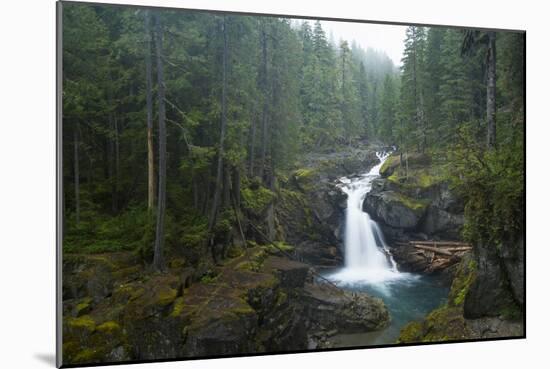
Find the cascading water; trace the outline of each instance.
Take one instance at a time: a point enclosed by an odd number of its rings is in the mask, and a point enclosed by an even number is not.
[[[390,325],[381,331],[336,335],[330,338],[335,347],[346,347],[395,343],[403,326],[409,322],[423,318],[426,314],[447,300],[448,286],[433,277],[422,276],[398,271],[395,263],[389,252],[378,224],[371,219],[370,215],[362,210],[364,199],[372,187],[372,181],[379,177],[379,170],[388,156],[387,154],[377,153],[380,163],[361,176],[352,178],[340,178],[340,188],[348,195],[345,223],[345,266],[337,272],[325,276],[345,289],[355,292],[364,292],[383,299],[392,317]]]
[[[368,213],[363,211],[363,202],[367,193],[371,190],[373,180],[379,177],[379,170],[388,156],[386,153],[377,153],[380,163],[372,168],[369,172],[357,178],[349,179],[344,177],[340,179],[342,191],[348,195],[345,226],[345,268],[330,277],[337,282],[347,283],[378,284],[381,288],[384,282],[400,279],[409,275],[399,272],[393,259],[388,251],[383,235],[377,223],[371,219]]]

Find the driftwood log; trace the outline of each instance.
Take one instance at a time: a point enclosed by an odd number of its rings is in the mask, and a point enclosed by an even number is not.
[[[398,242],[394,243],[399,246],[410,248],[410,254],[424,259],[425,267],[423,268],[424,272],[431,273],[443,270],[451,266],[460,261],[463,256],[468,252],[472,250],[472,246],[469,244],[464,242],[450,241],[431,241],[418,241]]]

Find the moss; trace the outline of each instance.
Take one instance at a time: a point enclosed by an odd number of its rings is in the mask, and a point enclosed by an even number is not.
[[[459,266],[455,275],[451,288],[449,295],[449,304],[452,306],[463,306],[466,295],[470,287],[474,281],[476,277],[476,263],[472,260],[468,260],[464,259]]]
[[[86,314],[90,312],[92,299],[89,297],[85,298],[81,302],[76,305],[75,310],[76,316],[79,317]]]
[[[156,303],[161,306],[166,306],[172,303],[176,298],[178,293],[177,290],[169,287],[165,287],[160,289],[157,293],[156,299]]]
[[[245,260],[239,263],[235,266],[235,269],[240,270],[250,271],[254,271],[257,272],[261,268],[261,264],[257,262]]]
[[[183,258],[176,258],[169,261],[168,265],[170,268],[179,269],[184,267],[186,263],[185,259]]]
[[[183,297],[178,297],[174,302],[172,310],[170,314],[171,317],[176,317],[180,316],[185,306]]]
[[[241,194],[243,206],[247,210],[252,212],[257,215],[260,215],[275,198],[276,194],[272,191],[260,185],[254,188],[249,187],[241,189]]]
[[[275,304],[276,306],[280,306],[284,304],[288,299],[288,297],[287,293],[281,290],[279,290],[277,295],[277,299]]]
[[[379,171],[381,176],[383,177],[387,177],[393,174],[394,170],[399,164],[399,159],[400,161],[399,155],[390,155],[392,156],[388,157],[381,167]]]
[[[117,322],[113,321],[108,321],[104,323],[98,326],[97,326],[96,330],[100,332],[112,334],[121,330],[120,326]]]
[[[423,342],[431,342],[458,339],[462,339],[468,337],[468,333],[462,311],[462,308],[452,307],[445,305],[433,311],[427,316],[424,329],[426,333],[422,339]]]
[[[75,363],[89,363],[94,362],[100,360],[102,355],[97,350],[93,350],[89,348],[85,348],[79,352],[74,356],[73,361]]]
[[[315,183],[314,179],[316,174],[317,173],[315,169],[307,168],[301,168],[293,171],[293,177],[296,182],[298,186],[302,191],[307,192],[311,191],[315,187]]]
[[[405,343],[418,342],[422,340],[423,332],[423,326],[421,322],[410,322],[401,329],[400,334],[397,343]]]
[[[285,252],[287,253],[292,252],[295,248],[294,246],[286,243],[284,242],[278,241],[273,244],[271,244],[267,245],[266,250],[268,253],[273,254],[280,254],[281,252]]]
[[[83,329],[87,331],[91,332],[95,331],[96,328],[96,324],[93,318],[89,315],[85,315],[77,318],[67,318],[67,323],[68,327],[72,329],[76,329],[80,330]]]
[[[520,319],[523,315],[522,311],[521,310],[517,305],[513,304],[509,304],[509,305],[505,307],[501,310],[500,315],[506,320],[510,320],[515,321]]]
[[[427,205],[426,201],[422,200],[417,200],[404,195],[399,193],[395,193],[394,199],[402,204],[408,208],[412,210],[418,211],[419,210],[424,210],[427,206]]]

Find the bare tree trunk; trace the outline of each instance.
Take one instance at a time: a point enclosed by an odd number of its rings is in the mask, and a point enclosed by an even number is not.
[[[115,125],[113,117],[113,113],[109,113],[108,119],[109,121],[109,127],[110,131],[108,137],[108,153],[109,169],[108,167],[110,185],[111,189],[111,210],[114,215],[117,210],[117,197],[115,171],[115,142],[114,138],[115,134]]]
[[[221,104],[222,108],[221,117],[221,125],[217,167],[214,197],[209,220],[209,231],[211,231],[216,221],[219,203],[221,194],[223,177],[223,167],[224,145],[227,121],[226,112],[226,95],[227,83],[226,79],[227,69],[227,59],[228,47],[227,40],[226,19],[223,15],[222,31],[223,33],[223,45],[222,68],[222,99]]]
[[[79,185],[80,187],[79,162],[79,137],[78,133],[79,129],[79,124],[77,120],[73,134],[74,156],[74,182],[75,204],[75,212],[76,224],[78,225],[80,221],[80,191]]]
[[[496,148],[496,74],[496,32],[488,32],[489,41],[488,45],[487,66],[487,130],[488,128],[487,137],[487,147],[490,149]]]
[[[262,57],[260,73],[260,82],[263,95],[262,121],[261,146],[261,158],[259,175],[263,180],[266,162],[266,157],[268,142],[268,97],[267,74],[267,37],[265,27],[265,20],[260,20],[260,41],[262,53]]]
[[[250,178],[254,178],[254,162],[255,158],[256,132],[256,113],[254,110],[251,125],[250,141],[249,156],[249,174]]]
[[[151,56],[152,52],[151,43],[150,12],[148,9],[145,14],[145,27],[147,46],[145,52],[146,76],[146,98],[147,120],[147,137],[148,159],[148,209],[151,210],[154,208],[155,195],[154,160],[153,126],[153,116],[152,77]]]
[[[159,157],[158,161],[159,165],[158,178],[158,198],[157,215],[156,234],[154,250],[154,258],[153,265],[155,270],[160,271],[164,269],[164,259],[163,255],[164,241],[164,228],[166,201],[166,134],[165,111],[165,92],[162,57],[163,30],[159,13],[155,14],[156,37],[155,41],[156,51],[157,73],[158,95],[159,123]]]
[[[230,207],[231,205],[230,201],[231,185],[231,171],[229,165],[225,162],[223,173],[224,171],[223,180],[223,197],[222,208]]]
[[[235,204],[236,208],[240,208],[241,203],[240,190],[241,181],[240,176],[241,176],[240,171],[238,167],[234,167],[233,172],[234,173],[233,178],[233,187],[232,185],[233,193],[233,197]]]
[[[115,168],[114,166],[115,172],[114,190],[115,196],[115,210],[118,211],[119,205],[119,186],[120,164],[120,153],[119,132],[117,115],[115,113],[114,120],[114,138],[115,160]]]

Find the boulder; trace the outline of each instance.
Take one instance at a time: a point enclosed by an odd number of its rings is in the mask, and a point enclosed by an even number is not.
[[[388,325],[390,321],[390,315],[382,300],[377,298],[372,297],[365,293],[344,291],[328,285],[322,284],[306,284],[302,296],[302,300],[305,306],[305,313],[310,327],[316,330],[328,331],[335,330],[348,333],[365,332],[378,330]]]
[[[415,230],[422,219],[425,213],[427,207],[426,202],[413,199],[399,193],[392,191],[385,191],[377,193],[368,193],[363,204],[363,209],[371,215],[374,219],[382,221],[386,225],[396,228],[400,228],[408,230]]]

